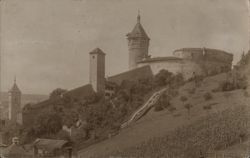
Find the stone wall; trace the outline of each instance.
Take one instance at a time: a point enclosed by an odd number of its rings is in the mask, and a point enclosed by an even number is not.
[[[192,77],[193,77],[194,74],[203,74],[203,71],[199,64],[196,63],[189,60],[160,60],[162,61],[148,62],[143,62],[138,64],[138,67],[143,67],[141,66],[149,65],[150,66],[153,73],[155,76],[160,70],[164,69],[175,74],[181,73],[186,80]]]
[[[214,74],[224,72],[231,70],[232,67],[233,55],[224,51],[215,49],[201,48],[182,48],[184,49],[175,50],[173,53],[174,56],[177,57],[181,58],[185,60],[190,60],[196,63],[198,63],[203,70],[204,73],[210,75],[210,74]]]
[[[176,50],[173,52],[173,56],[184,59],[188,59],[197,61],[203,59],[203,50],[198,48],[192,48],[190,49],[182,49]]]
[[[155,76],[160,70],[164,69],[168,69],[167,70],[176,74],[177,73],[181,73],[182,71],[182,63],[181,59],[180,61],[174,61],[172,60],[168,61],[163,60],[163,61],[148,62],[140,63],[138,65],[138,67],[142,67],[148,65],[150,66],[153,73]]]
[[[174,60],[170,57],[152,58],[147,61],[143,61],[138,63],[138,67],[141,67],[146,65],[150,65],[154,75],[158,73],[160,70],[165,69],[171,72],[176,74],[178,73],[182,73],[184,78],[187,80],[195,75],[210,75],[225,72],[230,71],[232,66],[233,55],[229,53],[220,50],[203,48],[183,48],[185,49],[180,49],[173,52]],[[156,60],[156,59],[160,59],[161,60]]]
[[[200,60],[211,61],[216,61],[229,64],[232,64],[233,56],[233,55],[224,51],[215,49],[201,48],[182,48],[184,49],[179,49],[174,51],[173,54],[176,58],[177,57],[184,59],[188,59],[199,62]]]

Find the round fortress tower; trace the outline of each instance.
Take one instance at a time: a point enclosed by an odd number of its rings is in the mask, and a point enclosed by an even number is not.
[[[129,68],[130,70],[136,68],[137,66],[137,62],[142,61],[143,59],[148,57],[148,53],[149,43],[150,39],[143,28],[140,22],[140,16],[138,13],[137,19],[137,23],[132,31],[133,32],[128,33],[127,35],[129,51]]]

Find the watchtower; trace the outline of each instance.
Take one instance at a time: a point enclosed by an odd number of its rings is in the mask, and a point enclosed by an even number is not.
[[[95,49],[89,53],[90,55],[90,69],[89,71],[90,83],[92,86],[95,92],[99,93],[103,93],[105,89],[105,54],[101,49],[97,48]]]
[[[129,51],[129,68],[130,70],[136,68],[137,66],[137,62],[142,61],[143,59],[148,57],[148,53],[149,43],[150,39],[146,33],[140,22],[141,18],[139,14],[138,13],[137,19],[137,23],[132,31],[133,32],[128,33],[127,35]]]

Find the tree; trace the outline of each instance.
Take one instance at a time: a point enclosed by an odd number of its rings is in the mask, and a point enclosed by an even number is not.
[[[159,104],[157,104],[154,109],[154,111],[159,112],[157,111],[162,111],[164,108]]]
[[[180,99],[183,103],[183,104],[188,100],[186,96],[181,96]]]
[[[188,115],[189,117],[190,115],[190,111],[193,106],[190,104],[188,103],[183,106],[187,109]]]
[[[179,73],[173,76],[171,81],[170,86],[175,88],[180,86],[184,84],[185,82],[183,75],[184,74]]]
[[[154,80],[155,85],[158,86],[167,86],[165,85],[169,84],[173,77],[173,73],[170,72],[164,69],[161,69],[159,73],[155,75]]]
[[[240,133],[239,135],[240,141],[240,145],[242,143],[244,138],[245,138],[246,134],[244,133]]]
[[[169,112],[173,114],[174,111],[176,111],[176,108],[172,106],[169,106],[168,109]]]
[[[242,53],[240,61],[238,63],[239,66],[245,66],[249,64],[250,58],[250,52],[249,50],[247,54],[243,53],[245,52]]]
[[[38,117],[35,123],[35,127],[34,127],[36,135],[39,136],[44,135],[48,135],[55,134],[61,130],[62,126],[62,120],[60,116],[57,113],[53,112],[47,112],[49,113],[45,113],[39,116]]]
[[[66,91],[67,93],[67,90],[59,88],[58,88],[54,90],[50,93],[50,98],[54,98],[61,97],[61,95],[65,93]]]
[[[6,143],[11,143],[11,138],[15,136],[19,136],[21,133],[22,129],[20,125],[16,123],[12,122],[11,122],[5,126],[2,130],[1,132],[4,134],[4,138],[2,138],[6,141],[8,142]]]
[[[206,105],[202,107],[204,108],[203,109],[207,111],[209,114],[209,112],[212,108],[212,106],[210,105]]]
[[[212,98],[212,94],[208,92],[203,95],[205,96],[203,96],[206,101],[213,99]]]

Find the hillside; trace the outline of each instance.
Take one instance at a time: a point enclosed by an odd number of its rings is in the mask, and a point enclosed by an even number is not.
[[[187,83],[178,90],[178,95],[171,100],[171,105],[177,108],[173,113],[166,109],[162,111],[155,112],[152,108],[148,113],[148,114],[127,128],[121,130],[119,134],[109,139],[81,150],[79,150],[79,156],[84,155],[84,157],[98,157],[111,156],[115,155],[117,156],[121,155],[123,151],[127,151],[127,155],[122,156],[135,156],[128,153],[134,151],[133,148],[137,148],[136,146],[141,145],[146,143],[154,138],[161,138],[166,137],[167,134],[181,127],[190,125],[197,124],[196,122],[207,116],[213,115],[218,116],[222,111],[240,106],[248,105],[250,100],[249,93],[245,90],[241,89],[224,92],[218,91],[214,91],[220,86],[221,82],[226,81],[230,78],[230,74],[223,73],[218,75],[205,78],[199,85],[196,85],[194,81]],[[189,113],[185,106],[188,102],[191,106]],[[184,96],[188,99],[185,101],[180,100],[181,96]],[[138,153],[141,149],[138,148]]]

